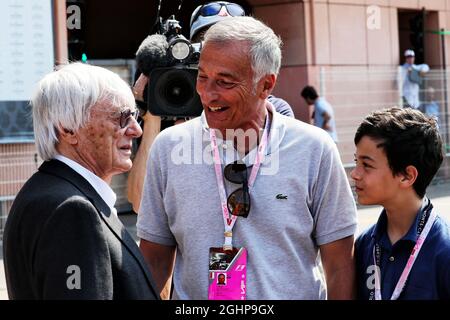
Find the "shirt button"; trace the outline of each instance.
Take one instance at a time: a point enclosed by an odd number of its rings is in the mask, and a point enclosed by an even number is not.
[[[395,260],[394,256],[390,256],[392,257],[389,257],[389,261],[393,262]]]

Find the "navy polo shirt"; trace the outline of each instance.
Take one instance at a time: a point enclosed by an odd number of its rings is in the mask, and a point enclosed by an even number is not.
[[[355,251],[357,278],[358,299],[369,300],[374,291],[374,270],[373,250],[376,242],[380,245],[381,251],[380,267],[381,273],[381,294],[383,300],[389,300],[404,268],[417,239],[417,228],[423,208],[430,202],[424,197],[424,202],[407,234],[401,239],[392,245],[387,234],[387,216],[385,210],[383,210],[376,224],[361,234],[357,239],[355,245]],[[450,299],[450,225],[438,215],[417,257],[401,294],[398,300],[437,299]]]

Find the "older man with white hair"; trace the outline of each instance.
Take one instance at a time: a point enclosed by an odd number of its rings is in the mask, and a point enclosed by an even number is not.
[[[7,219],[4,235],[4,257],[8,294],[11,299],[158,299],[150,273],[137,246],[118,218],[114,205],[116,196],[109,184],[114,175],[128,171],[132,165],[130,158],[132,139],[140,136],[142,131],[135,118],[136,110],[134,98],[130,88],[119,76],[103,68],[76,63],[64,67],[45,76],[39,83],[32,99],[33,121],[37,150],[44,162],[18,193]]]

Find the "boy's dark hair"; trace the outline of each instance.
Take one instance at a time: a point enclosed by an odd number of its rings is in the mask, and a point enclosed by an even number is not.
[[[421,199],[424,196],[427,188],[440,166],[443,160],[442,140],[438,132],[436,120],[425,115],[420,111],[409,108],[402,108],[394,107],[387,109],[376,111],[368,115],[360,125],[357,130],[354,140],[356,146],[365,135],[380,142],[376,147],[382,147],[387,159],[393,175],[402,174],[406,174],[406,167],[412,165],[418,170],[418,176],[413,185],[414,190]]]
[[[318,95],[314,87],[310,86],[305,86],[301,92],[301,96],[305,99],[308,98],[314,100],[318,98]]]

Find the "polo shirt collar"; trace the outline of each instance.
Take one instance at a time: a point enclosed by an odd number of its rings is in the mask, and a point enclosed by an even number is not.
[[[417,228],[423,211],[430,204],[430,200],[425,196],[422,201],[422,206],[418,211],[415,219],[413,223],[405,236],[404,236],[398,241],[402,241],[406,240],[416,243],[417,239]],[[387,235],[387,215],[385,209],[383,209],[378,220],[376,225],[371,234],[371,237],[375,239],[375,241],[380,242],[384,235],[388,236]]]
[[[274,106],[267,100],[268,110],[271,114],[269,134],[268,140],[268,144],[265,151],[265,156],[269,155],[278,151],[281,142],[286,130],[285,124],[280,118],[283,116],[276,112]],[[253,165],[255,161],[257,152],[257,147],[254,147],[248,154],[241,158],[238,153],[234,148],[233,142],[217,138],[218,146],[226,144],[226,148],[235,151],[230,156],[231,152],[224,152],[225,156],[221,147],[219,150],[220,151],[225,164],[229,164],[236,160],[240,160],[244,162],[248,167]],[[204,110],[199,118],[201,122],[203,131],[207,131],[209,136],[209,128],[205,114]]]
[[[383,209],[379,217],[375,226],[372,231],[371,236],[373,238],[378,242],[381,238],[382,234],[386,232],[387,228],[387,215],[385,209]]]

